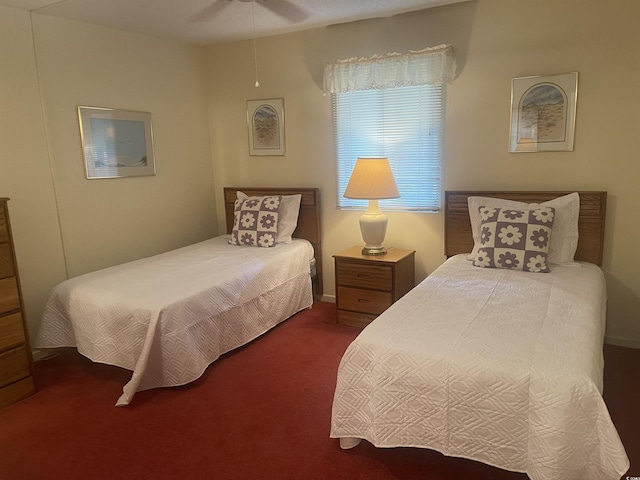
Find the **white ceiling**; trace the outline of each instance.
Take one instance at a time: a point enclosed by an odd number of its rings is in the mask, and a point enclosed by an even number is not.
[[[106,26],[117,29],[163,37],[200,45],[207,45],[249,39],[254,35],[253,24],[255,20],[255,36],[259,37],[309,29],[359,20],[384,17],[467,0],[257,0],[253,3],[249,0],[0,0],[0,5],[29,10],[35,13],[60,17]]]

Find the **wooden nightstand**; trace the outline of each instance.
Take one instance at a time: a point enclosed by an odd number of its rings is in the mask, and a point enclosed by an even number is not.
[[[387,254],[371,256],[361,254],[362,246],[354,246],[334,256],[335,262],[335,273],[337,316],[338,323],[348,325],[364,327],[415,286],[414,273],[414,258],[416,253],[412,250],[390,249]]]

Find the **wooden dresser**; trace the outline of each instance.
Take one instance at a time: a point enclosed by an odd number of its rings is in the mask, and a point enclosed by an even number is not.
[[[23,314],[24,310],[12,237],[7,204],[8,198],[0,198],[0,409],[16,402],[35,392],[32,356]]]
[[[415,286],[414,271],[414,258],[416,253],[412,250],[390,249],[387,254],[371,256],[361,254],[362,246],[354,246],[334,256],[335,263],[337,322],[341,324],[364,327]]]

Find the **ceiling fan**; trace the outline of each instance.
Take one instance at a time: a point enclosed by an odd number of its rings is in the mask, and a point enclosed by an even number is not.
[[[274,13],[284,19],[292,23],[298,23],[306,19],[308,15],[304,10],[288,0],[216,0],[212,3],[191,17],[191,22],[205,22],[212,19],[224,10],[236,3],[240,2],[245,3],[253,3],[261,6]]]

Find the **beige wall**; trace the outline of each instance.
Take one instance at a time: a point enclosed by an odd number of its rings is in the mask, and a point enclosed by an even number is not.
[[[24,294],[26,315],[32,334],[37,326],[43,305],[53,286],[65,278],[65,268],[54,193],[54,188],[47,151],[47,141],[45,135],[29,17],[25,12],[15,9],[0,7],[0,196],[10,197],[9,209],[22,289]]]
[[[147,256],[208,238],[217,232],[203,66],[202,49],[168,41],[116,31],[88,24],[38,15],[33,16],[33,36],[28,12],[0,7],[0,97],[2,104],[0,154],[0,195],[11,197],[10,208],[29,327],[32,335],[38,325],[44,303],[52,288],[67,275],[71,277],[107,266]],[[151,112],[157,176],[90,180],[85,179],[76,105],[97,106]]]
[[[209,104],[219,228],[223,228],[220,188],[225,185],[318,186],[321,192],[325,280],[325,294],[334,294],[333,253],[361,242],[357,212],[337,211],[330,99],[321,94],[323,64],[341,58],[410,50],[449,42],[456,47],[459,67],[456,81],[449,87],[443,167],[443,189],[467,189],[605,190],[609,192],[604,269],[609,285],[608,342],[640,347],[640,257],[636,249],[640,232],[636,209],[640,204],[638,146],[640,125],[636,106],[640,105],[640,93],[636,86],[640,68],[636,45],[640,45],[640,31],[634,23],[640,16],[640,3],[627,0],[604,2],[589,0],[482,0],[389,18],[355,23],[256,40],[260,88],[254,87],[252,42],[240,42],[207,48],[207,61],[210,96]],[[508,154],[508,143],[511,78],[520,76],[561,73],[579,71],[578,108],[574,151],[527,154]],[[441,214],[390,213],[386,245],[417,250],[416,281],[420,281],[443,261],[443,219]],[[246,99],[284,97],[287,151],[285,157],[249,157],[247,144]]]

